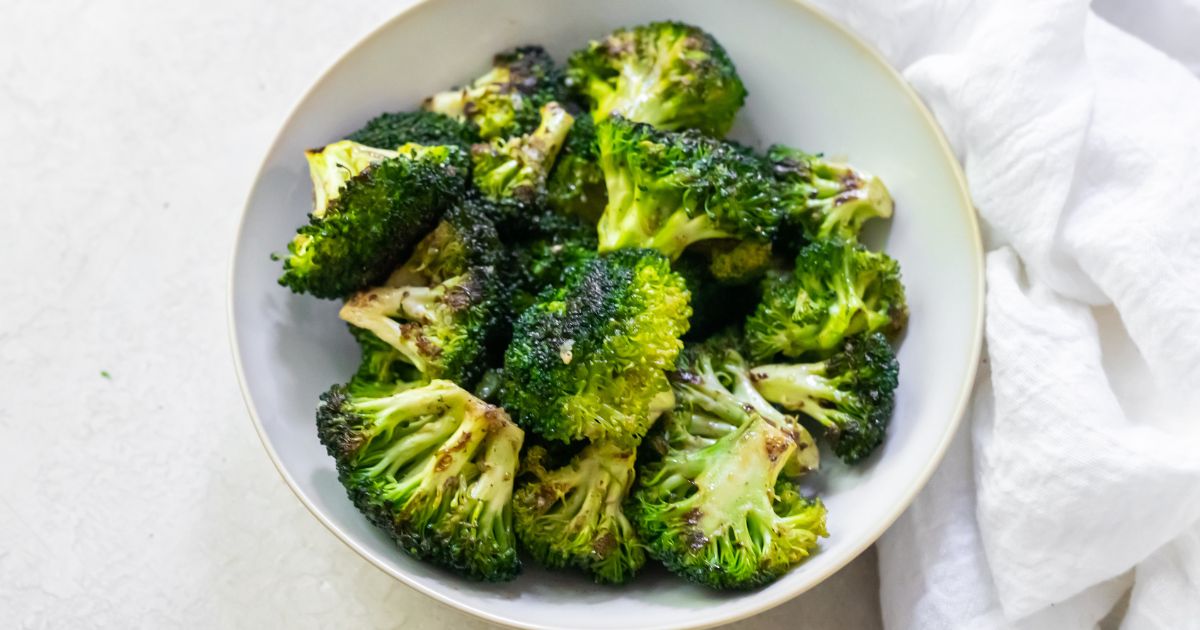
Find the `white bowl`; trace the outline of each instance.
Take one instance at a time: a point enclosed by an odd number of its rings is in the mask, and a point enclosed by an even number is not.
[[[328,529],[380,569],[429,596],[490,621],[527,628],[692,628],[729,622],[777,606],[821,582],[866,549],[907,506],[935,468],[964,410],[978,359],[982,317],[982,253],[976,222],[958,165],[930,114],[903,80],[866,44],[807,5],[787,0],[709,0],[570,2],[559,0],[470,1],[430,0],[401,14],[364,39],[327,71],[293,110],[268,153],[248,199],[232,266],[230,315],[235,361],[250,413],[270,457],[296,495]],[[311,207],[311,189],[302,150],[340,138],[380,112],[415,108],[424,96],[473,77],[485,69],[494,51],[520,44],[541,43],[560,61],[572,50],[616,27],[672,18],[699,25],[716,35],[732,57],[751,94],[733,134],[750,142],[779,142],[846,157],[885,180],[898,203],[895,220],[871,227],[871,241],[901,261],[912,316],[899,353],[901,379],[894,418],[885,447],[865,466],[850,470],[827,459],[819,481],[829,510],[829,537],[816,555],[771,586],[745,593],[720,593],[687,583],[650,566],[631,586],[601,588],[574,572],[547,572],[529,564],[517,581],[499,585],[474,583],[408,557],[356,512],[338,482],[333,464],[316,438],[313,411],[319,393],[353,373],[357,358],[354,343],[337,317],[336,303],[293,295],[275,283],[281,269],[268,253],[282,250]]]

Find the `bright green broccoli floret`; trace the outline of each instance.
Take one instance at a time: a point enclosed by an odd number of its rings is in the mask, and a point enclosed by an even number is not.
[[[315,207],[308,220],[289,245],[280,284],[324,299],[341,298],[383,280],[417,240],[433,226],[444,211],[464,193],[468,170],[467,155],[457,147],[404,145],[397,151],[385,151],[344,141],[308,154],[314,186]]]
[[[550,207],[559,213],[577,217],[594,225],[603,211],[607,199],[604,176],[599,164],[599,155],[596,140],[595,124],[589,115],[577,116],[571,130],[550,174],[547,184],[547,201]]]
[[[755,393],[745,361],[732,345],[718,339],[686,349],[673,380],[677,400],[674,410],[664,417],[661,432],[650,439],[649,445],[659,456],[641,468],[628,512],[651,555],[685,578],[718,589],[746,589],[774,581],[816,550],[819,537],[825,536],[825,508],[819,500],[802,498],[790,477],[817,466],[817,450],[810,437],[794,418],[781,414]]]
[[[573,566],[588,571],[598,583],[620,584],[629,581],[645,562],[645,552],[632,525],[624,515],[622,507],[634,478],[635,448],[611,441],[600,441],[588,445],[567,466],[547,471],[546,451],[539,447],[529,450],[523,465],[534,479],[517,488],[513,502],[514,520],[518,538],[538,562],[550,568]]]
[[[746,321],[746,336],[753,356],[758,360],[766,360],[780,353],[795,358],[809,351],[824,352],[837,348],[845,337],[860,333],[880,331],[891,333],[899,331],[907,319],[905,295],[897,262],[885,254],[872,252],[850,241],[831,240],[815,242],[803,248],[797,256],[794,270],[789,273],[772,273],[763,281],[763,297],[755,312]]]
[[[594,118],[599,122],[614,112],[632,120],[665,129],[698,129],[713,136],[722,136],[728,131],[747,94],[733,63],[719,43],[709,34],[699,28],[675,22],[658,22],[632,28],[620,29],[572,54],[568,61],[566,82],[569,87],[590,101]]]
[[[821,157],[776,144],[768,150],[768,157],[781,183],[789,214],[787,221],[798,224],[809,241],[832,238],[856,239],[864,222],[873,217],[887,218],[892,215],[894,204],[889,192],[880,179],[844,163],[828,161]]]
[[[425,110],[439,113],[470,123],[477,128],[481,139],[504,138],[529,133],[539,125],[539,109],[550,101],[562,101],[562,77],[549,54],[540,46],[524,46],[500,53],[493,58],[493,68],[465,87],[440,93],[426,99],[423,105]]]
[[[573,117],[558,103],[552,102],[541,107],[539,127],[528,134],[493,140],[489,143],[476,144],[471,149],[474,182],[477,188],[492,200],[514,199],[520,202],[529,203],[546,198],[546,180],[560,148],[566,139],[574,121]]]
[[[690,314],[689,297],[682,278],[672,272],[665,257],[649,250],[622,250],[595,258],[571,270],[562,285],[548,289],[518,318],[505,358],[506,385],[502,399],[520,424],[551,440],[612,439],[628,444],[636,442],[662,410],[670,407],[670,387],[663,370],[670,368],[681,347],[680,336],[687,330]]]
[[[387,149],[393,149],[409,143],[424,145],[452,145],[467,151],[473,143],[480,141],[477,130],[468,124],[439,113],[424,111],[383,113],[369,121],[365,126],[346,138],[366,146]]]
[[[726,285],[742,285],[751,283],[759,279],[777,263],[771,242],[752,240],[743,241],[731,240],[706,240],[699,249],[708,259],[708,270],[715,280]]]
[[[409,555],[453,569],[473,579],[499,581],[512,579],[521,569],[512,528],[511,496],[524,434],[500,408],[484,403],[449,381],[436,380],[428,384],[389,395],[360,395],[338,385],[323,395],[317,414],[318,436],[336,462],[340,479],[354,504],[376,525],[389,534]]]
[[[467,204],[451,210],[443,221],[418,244],[409,260],[395,271],[385,285],[354,294],[339,312],[342,319],[371,333],[400,352],[404,359],[428,378],[447,378],[469,385],[481,373],[488,339],[499,319],[502,300],[498,272],[494,266],[500,247],[494,229],[483,215]]]
[[[836,454],[847,463],[856,463],[871,454],[882,442],[893,410],[894,392],[898,383],[898,363],[886,338],[880,333],[846,338],[837,353],[820,362],[764,365],[753,368],[751,376],[757,390],[768,400],[792,411],[801,412],[819,422],[826,428]]]
[[[604,172],[608,201],[598,226],[601,251],[630,247],[653,247],[675,259],[689,245],[706,239],[733,238],[768,242],[782,217],[782,206],[776,192],[777,184],[766,163],[737,146],[712,139],[697,132],[667,132],[615,117],[597,124],[597,133],[601,167]]]

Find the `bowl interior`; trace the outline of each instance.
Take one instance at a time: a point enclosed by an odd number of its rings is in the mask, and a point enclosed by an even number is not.
[[[978,231],[956,165],[933,122],[901,79],[853,37],[807,7],[788,0],[638,2],[622,0],[601,3],[536,0],[479,3],[466,0],[432,0],[416,7],[379,29],[337,63],[299,104],[267,156],[247,205],[232,272],[231,314],[236,355],[247,400],[269,451],[294,491],[333,532],[382,569],[431,596],[494,621],[530,627],[651,628],[705,626],[743,617],[780,603],[815,585],[861,552],[896,518],[932,471],[960,415],[973,375],[980,339],[982,268]],[[480,74],[495,51],[518,44],[541,43],[561,62],[569,51],[614,28],[659,19],[679,19],[713,31],[732,56],[751,94],[733,135],[753,144],[781,142],[846,158],[885,179],[898,204],[891,224],[872,226],[869,240],[902,262],[912,317],[900,351],[901,383],[888,443],[868,464],[850,471],[827,456],[817,482],[829,509],[829,537],[818,554],[778,582],[757,591],[733,594],[711,592],[651,568],[629,588],[600,588],[572,572],[546,572],[529,565],[520,579],[502,586],[473,583],[407,557],[354,510],[336,479],[334,468],[315,435],[313,411],[319,393],[354,372],[356,347],[336,315],[338,304],[294,295],[276,284],[280,266],[267,255],[283,248],[310,208],[312,195],[302,150],[338,139],[381,111],[416,108],[422,97]]]

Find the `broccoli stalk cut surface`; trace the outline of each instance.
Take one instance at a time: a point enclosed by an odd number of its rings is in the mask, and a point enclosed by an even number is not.
[[[523,433],[501,409],[484,403],[450,381],[436,380],[426,385],[383,396],[357,395],[338,385],[322,396],[317,414],[318,436],[336,462],[340,479],[353,502],[370,521],[390,535],[405,552],[419,559],[432,561],[474,579],[492,581],[511,580],[521,569],[512,528],[511,498]]]
[[[346,138],[351,141],[372,147],[391,149],[410,143],[425,145],[448,145],[455,146],[468,151],[471,145],[479,141],[478,133],[475,128],[463,122],[439,113],[423,111],[408,112],[384,113],[372,119],[362,128]]]
[[[589,101],[594,119],[600,121],[615,113],[632,120],[671,130],[693,128],[715,136],[724,136],[746,98],[747,92],[726,52],[713,37],[699,28],[675,22],[657,22],[632,28],[620,29],[572,54],[568,61],[566,81],[568,86]]]
[[[538,109],[552,101],[561,101],[562,83],[561,75],[546,51],[538,46],[524,46],[500,53],[494,57],[492,68],[467,86],[430,96],[422,105],[425,110],[442,114],[469,123],[478,129],[478,135],[485,140],[527,134],[539,125]]]
[[[907,307],[898,263],[886,254],[871,252],[851,241],[832,240],[815,242],[803,248],[797,256],[794,270],[789,273],[772,273],[763,281],[763,297],[756,310],[746,321],[746,336],[753,357],[761,362],[781,353],[789,357],[797,357],[809,352],[823,353],[837,348],[846,337],[860,333],[882,331],[891,334],[899,331],[907,320]]]
[[[671,367],[682,345],[679,339],[686,331],[691,312],[684,280],[670,270],[668,262],[661,254],[646,250],[624,250],[600,256],[573,268],[562,285],[545,290],[515,323],[512,341],[506,352],[504,370],[508,383],[501,398],[520,424],[551,440],[612,439],[627,444],[636,443],[661,411],[670,407],[671,390],[663,370]]]
[[[546,197],[545,183],[556,157],[572,126],[574,118],[555,101],[541,107],[539,126],[529,134],[494,140],[490,143],[474,145],[471,150],[474,180],[477,188],[493,200],[515,199],[527,203]]]
[[[817,156],[780,145],[769,148],[768,156],[782,185],[789,210],[789,221],[799,225],[809,240],[816,240],[833,238],[856,239],[864,222],[874,217],[889,218],[893,215],[894,202],[882,180],[847,164],[829,161]]]
[[[775,411],[755,393],[742,357],[722,336],[687,350],[674,377],[677,406],[663,418],[662,431],[649,442],[659,456],[641,468],[628,511],[651,556],[687,579],[719,589],[748,589],[773,581],[816,551],[819,537],[825,536],[825,508],[819,500],[803,498],[790,477],[816,466],[817,448],[795,419]]]
[[[365,147],[348,142],[339,142],[308,158],[314,185],[315,205],[308,224],[300,228],[288,248],[279,282],[295,291],[329,299],[341,298],[382,281],[410,249],[465,192],[468,169],[467,154],[454,146],[404,145],[394,152]]]
[[[801,412],[824,426],[838,456],[848,463],[856,463],[867,457],[883,442],[893,409],[895,390],[898,384],[898,364],[886,337],[878,333],[845,339],[838,352],[823,361],[806,363],[764,365],[753,368],[751,375],[755,388],[768,400],[788,410]]]
[[[575,567],[588,571],[598,583],[620,584],[629,581],[645,562],[645,552],[632,525],[624,515],[622,507],[634,479],[635,449],[612,441],[600,441],[588,445],[567,466],[547,471],[545,449],[538,447],[530,451],[523,464],[533,479],[517,488],[513,503],[516,531],[520,540],[538,562],[550,568]]]
[[[776,183],[766,163],[737,146],[718,141],[695,132],[665,132],[615,116],[597,124],[598,149],[607,192],[607,204],[597,226],[601,251],[632,247],[656,248],[674,260],[691,244],[708,239],[732,238],[769,242],[783,216]]]

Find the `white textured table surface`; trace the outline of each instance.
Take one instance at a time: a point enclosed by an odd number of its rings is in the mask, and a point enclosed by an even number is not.
[[[361,36],[405,5],[355,0],[330,3],[217,1],[180,3],[145,0],[35,3],[0,0],[0,224],[5,230],[0,250],[0,456],[0,626],[25,628],[100,627],[481,628],[485,625],[426,599],[378,571],[330,535],[297,502],[272,468],[247,418],[232,369],[225,322],[226,273],[241,205],[262,154],[291,105],[324,67]],[[737,628],[878,628],[877,575],[872,551],[813,592]]]

